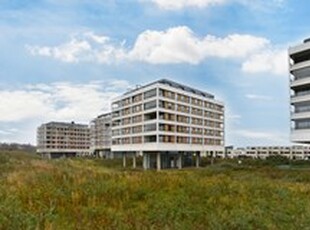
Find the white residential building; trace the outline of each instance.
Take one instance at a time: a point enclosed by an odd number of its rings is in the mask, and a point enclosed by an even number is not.
[[[90,139],[90,134],[88,125],[78,124],[71,122],[70,123],[64,122],[48,122],[50,123],[42,124],[37,130],[37,152],[48,158],[53,158],[73,156],[82,155],[89,155]]]
[[[126,161],[125,155],[133,154],[134,158],[134,167],[136,154],[143,155],[143,164],[144,168],[157,167],[157,169],[175,167],[181,168],[184,162],[183,157],[192,154],[196,154],[196,164],[198,167],[200,155],[213,154],[224,154],[224,104],[216,99],[210,94],[172,81],[163,79],[130,91],[113,100],[112,105],[112,152],[116,154],[121,153],[124,157],[124,165]]]
[[[291,102],[291,139],[293,142],[304,143],[310,143],[310,39],[306,39],[302,44],[289,48],[290,76]]]
[[[111,151],[111,137],[112,133],[111,128],[111,113],[107,113],[99,116],[91,121],[90,126],[90,140],[91,144],[90,149],[91,153],[97,156],[107,158],[112,158]]]
[[[232,148],[227,149],[226,153],[226,157],[229,158],[248,157],[258,159],[266,159],[267,157],[274,156],[283,156],[289,158],[289,159],[306,160],[310,159],[310,146],[257,146],[253,147],[239,148],[234,149]]]

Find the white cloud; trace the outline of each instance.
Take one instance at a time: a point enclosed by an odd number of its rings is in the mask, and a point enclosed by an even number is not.
[[[0,122],[18,122],[35,119],[44,121],[55,120],[75,120],[87,122],[99,114],[110,110],[110,100],[129,87],[129,84],[124,81],[114,80],[107,82],[90,82],[86,84],[75,84],[63,82],[60,82],[49,84],[28,85],[19,89],[5,90],[0,90]]]
[[[204,8],[210,6],[215,5],[219,5],[232,1],[230,0],[151,0],[151,2],[152,2],[158,6],[160,8],[166,10],[179,10],[183,8],[190,7]]]
[[[287,70],[287,60],[285,51],[273,48],[272,44],[268,39],[247,34],[231,34],[224,37],[218,37],[211,35],[200,36],[196,34],[189,28],[185,26],[178,26],[163,31],[147,30],[141,33],[137,38],[132,47],[125,47],[125,41],[118,44],[113,43],[109,37],[97,35],[93,32],[89,32],[74,36],[69,42],[55,46],[33,46],[27,45],[26,47],[31,54],[40,56],[51,57],[62,61],[71,63],[85,61],[109,64],[124,61],[138,61],[153,64],[180,64],[185,63],[195,65],[211,58],[228,59],[233,59],[240,63],[242,71],[249,74],[258,73],[269,73],[279,75],[284,75]]]
[[[117,46],[112,43],[109,37],[105,36],[101,36],[97,35],[92,32],[87,32],[80,35],[75,35],[70,41],[60,45],[52,46],[48,46],[26,45],[26,49],[34,56],[42,56],[51,57],[65,62],[72,63],[76,63],[82,61],[87,61],[91,62],[95,61],[99,63],[111,63],[125,58],[125,54],[121,44]]]
[[[260,0],[149,0],[151,2],[161,9],[164,10],[176,11],[191,7],[194,8],[206,8],[211,6],[220,5],[230,4],[233,3],[243,5],[250,8],[262,10],[268,8],[272,6],[277,7],[282,6],[285,2],[285,0],[272,0],[268,1]],[[147,2],[147,0],[144,0],[144,2]]]
[[[91,50],[91,48],[90,44],[86,41],[79,41],[75,39],[72,39],[71,41],[62,45],[54,47],[49,47],[45,46],[41,47],[37,46],[27,46],[27,48],[32,55],[38,55],[50,57],[54,57],[56,59],[62,60],[62,61],[71,63],[72,62],[78,62],[79,58],[79,57],[83,56],[86,52]]]
[[[263,95],[251,94],[246,94],[245,97],[252,100],[268,101],[272,100],[272,98],[268,96]]]
[[[253,55],[249,57],[249,59],[245,61],[242,65],[242,71],[253,74],[258,73],[271,73],[277,75],[287,75],[288,69],[288,58],[287,51],[285,50],[266,50],[259,53]]]
[[[69,42],[55,47],[39,46],[27,46],[28,51],[33,55],[48,56],[68,62],[76,62],[85,59],[85,54],[89,57],[96,58],[97,61],[106,62],[109,60],[117,60],[128,59],[145,61],[151,63],[187,63],[196,64],[208,57],[231,58],[243,58],[260,50],[267,46],[269,42],[267,39],[250,35],[233,34],[223,38],[208,35],[204,37],[200,37],[193,33],[191,29],[185,26],[180,26],[167,29],[166,31],[160,31],[148,30],[141,33],[135,42],[133,49],[129,49],[125,50],[120,44],[118,47],[109,42],[109,38],[102,36],[95,35],[91,32],[85,33],[79,38],[74,38]],[[90,39],[96,42],[95,44],[90,42]]]
[[[203,37],[199,37],[192,32],[188,27],[184,26],[171,28],[165,31],[154,31],[148,30],[139,35],[132,50],[129,53],[130,58],[155,64],[174,63],[184,63],[197,64],[205,59],[209,57],[228,58],[244,58],[249,55],[254,53],[259,50],[268,45],[269,41],[265,38],[250,36],[252,35],[242,35],[236,34],[230,35],[224,38],[220,38],[210,35]]]

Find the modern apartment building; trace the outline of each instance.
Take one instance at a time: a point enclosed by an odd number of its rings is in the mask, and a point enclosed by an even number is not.
[[[289,158],[289,159],[306,160],[310,159],[310,146],[259,146],[255,147],[251,147],[241,148],[232,149],[234,148],[227,149],[226,156],[227,158],[231,158],[246,157],[258,159],[266,159],[267,157],[274,156],[281,156]]]
[[[310,39],[306,39],[302,44],[289,48],[289,61],[290,65],[289,69],[290,73],[291,105],[291,139],[293,142],[306,143],[310,143]]]
[[[88,155],[90,146],[90,131],[88,125],[78,124],[73,122],[69,123],[61,122],[50,122],[42,125],[37,129],[37,152],[48,158],[53,158],[74,156],[79,155]]]
[[[199,159],[201,154],[223,154],[224,150],[224,104],[216,99],[213,95],[169,80],[163,79],[130,91],[113,100],[112,105],[112,152],[123,154],[124,164],[127,162],[125,156],[131,154],[134,158],[134,166],[136,154],[143,155],[143,167],[146,169],[154,166],[158,169],[175,167],[182,168],[184,161],[184,157],[190,155],[196,155],[196,165],[199,166]]]
[[[111,126],[112,122],[111,117],[111,113],[107,113],[99,116],[91,121],[90,126],[90,141],[91,143],[90,150],[93,155],[106,158],[112,158],[111,151],[111,134],[112,136]]]

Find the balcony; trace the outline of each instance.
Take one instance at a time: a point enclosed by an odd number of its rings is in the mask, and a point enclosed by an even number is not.
[[[290,71],[294,71],[300,69],[305,68],[310,66],[310,61],[304,61],[299,63],[291,65],[290,66]]]
[[[291,97],[291,102],[292,104],[297,103],[305,102],[310,101],[310,94],[305,94],[307,95],[303,95],[297,96],[298,95],[292,96]]]
[[[293,113],[292,112],[291,119],[294,120],[301,119],[305,119],[310,118],[310,111],[308,112]]]
[[[292,88],[301,86],[306,85],[310,85],[310,76],[308,77],[307,77],[299,79],[292,81],[290,85],[291,87]]]
[[[291,141],[296,142],[305,143],[309,143],[310,137],[310,129],[302,129],[298,130],[294,129],[291,132]]]

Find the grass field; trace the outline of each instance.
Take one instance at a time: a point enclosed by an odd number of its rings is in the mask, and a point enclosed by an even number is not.
[[[0,156],[0,229],[136,229],[310,229],[310,166],[306,165],[286,167],[278,167],[246,161],[240,166],[233,161],[219,161],[214,165],[199,169],[169,170],[158,172],[127,169],[121,169],[121,162],[86,159],[77,159],[43,160],[33,155],[17,152],[2,152]]]

